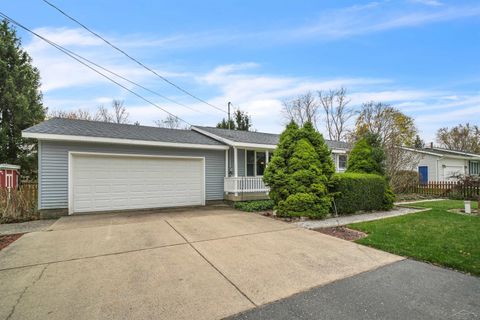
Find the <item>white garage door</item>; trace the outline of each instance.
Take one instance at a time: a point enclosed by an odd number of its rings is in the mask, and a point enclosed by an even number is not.
[[[98,155],[72,154],[70,169],[70,213],[150,208],[198,205],[204,204],[204,164],[202,158],[186,158]]]

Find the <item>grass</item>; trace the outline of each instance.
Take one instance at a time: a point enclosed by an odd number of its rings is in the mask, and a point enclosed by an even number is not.
[[[441,201],[415,203],[415,207],[432,209],[428,211],[416,213],[375,221],[352,224],[347,227],[367,233],[368,237],[355,241],[358,243],[376,248],[399,255],[405,256],[477,275],[480,275],[480,216],[470,216],[449,212],[448,209],[463,208],[463,201],[455,200],[443,200]],[[472,207],[477,209],[477,203],[472,202]]]

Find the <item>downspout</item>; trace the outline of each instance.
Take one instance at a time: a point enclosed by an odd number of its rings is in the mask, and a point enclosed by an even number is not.
[[[443,156],[442,156],[436,160],[436,181],[439,181],[439,161],[443,159],[445,157]]]

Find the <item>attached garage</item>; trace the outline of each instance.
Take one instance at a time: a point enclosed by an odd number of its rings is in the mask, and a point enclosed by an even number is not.
[[[69,213],[94,212],[120,210],[205,205],[205,158],[199,157],[182,157],[139,155],[128,155],[93,153],[69,152]]]
[[[151,209],[160,208],[204,205],[210,202],[224,200],[224,179],[227,172],[227,154],[229,147],[221,142],[192,130],[184,129],[173,129],[82,120],[53,118],[27,129],[22,132],[23,137],[38,139],[38,208],[42,217],[53,217],[62,215],[127,210]]]

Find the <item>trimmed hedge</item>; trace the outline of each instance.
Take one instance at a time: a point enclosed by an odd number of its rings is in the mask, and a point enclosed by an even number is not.
[[[273,200],[257,200],[253,201],[249,201],[235,202],[234,204],[234,208],[239,210],[248,212],[263,211],[273,209],[274,205],[274,204]]]
[[[353,173],[338,173],[333,176],[332,183],[335,204],[338,214],[352,214],[359,211],[388,210],[392,208],[395,197],[388,183],[384,177],[375,174]]]

